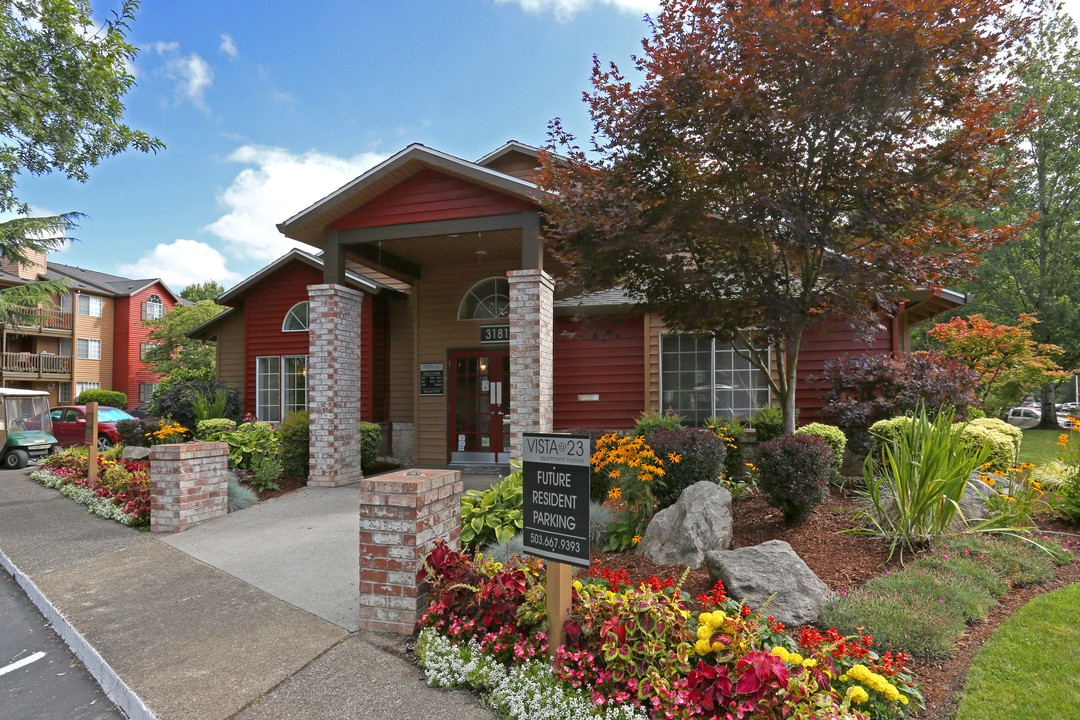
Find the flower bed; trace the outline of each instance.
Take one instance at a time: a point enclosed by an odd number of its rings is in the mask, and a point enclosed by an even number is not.
[[[84,449],[80,452],[75,449],[57,453],[41,461],[38,468],[31,473],[31,479],[47,487],[59,489],[62,494],[88,507],[89,512],[105,518],[112,519],[129,526],[140,526],[149,524],[150,514],[150,476],[148,463],[139,462],[125,462],[99,455],[97,459],[97,477],[92,484],[88,477],[88,459]]]
[[[424,573],[432,601],[420,621],[422,632],[416,651],[431,684],[447,687],[469,686],[486,693],[497,710],[514,718],[569,717],[644,718],[793,718],[878,719],[908,717],[909,708],[921,706],[921,695],[906,668],[906,655],[877,655],[871,648],[871,637],[843,637],[833,629],[823,632],[804,627],[794,638],[778,623],[728,599],[719,583],[694,601],[687,597],[676,578],[652,578],[632,586],[623,572],[598,569],[574,582],[571,614],[565,626],[567,640],[548,664],[543,562],[512,556],[504,564],[481,556],[471,559],[440,544],[429,556]]]

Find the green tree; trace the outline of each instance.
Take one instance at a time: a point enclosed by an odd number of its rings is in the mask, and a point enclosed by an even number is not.
[[[225,289],[215,280],[210,280],[202,283],[194,283],[187,286],[181,291],[180,296],[184,299],[193,302],[198,302],[204,300],[213,300],[224,292]]]
[[[164,147],[160,141],[121,122],[124,110],[122,99],[135,80],[127,69],[137,50],[125,37],[138,5],[137,0],[126,0],[110,20],[98,27],[94,25],[88,0],[0,0],[0,213],[29,214],[29,207],[17,194],[19,175],[58,172],[81,182],[87,180],[89,167],[130,147],[146,152]],[[77,225],[81,215],[71,212],[49,217],[19,217],[0,223],[0,255],[12,261],[26,261],[28,252],[42,252],[58,248]],[[63,282],[43,282],[6,290],[0,294],[0,322],[18,321],[19,307],[55,304],[51,298],[66,291]]]
[[[1060,346],[1059,364],[1068,369],[1080,365],[1080,167],[1080,46],[1075,23],[1068,14],[1046,0],[1041,5],[1042,15],[1022,45],[1021,60],[1014,75],[1017,84],[1016,115],[1026,111],[1028,104],[1037,107],[1042,118],[1027,140],[1007,148],[1010,158],[1021,158],[1023,165],[1002,212],[989,214],[987,223],[1013,223],[1033,218],[1022,236],[987,253],[974,281],[966,288],[975,298],[965,312],[981,312],[998,323],[1012,323],[1027,314],[1037,315],[1039,321],[1031,330],[1035,342]],[[1041,390],[1043,427],[1058,427],[1057,418],[1052,406],[1054,382],[1043,383]]]
[[[637,84],[615,67],[595,62],[587,102],[594,129],[588,155],[556,119],[550,128],[552,150],[543,154],[537,182],[548,194],[546,239],[581,290],[623,287],[633,299],[661,315],[671,329],[743,342],[753,364],[766,373],[782,406],[786,431],[794,431],[797,367],[804,330],[827,318],[842,318],[867,337],[907,294],[963,279],[982,252],[1011,236],[1012,227],[982,227],[957,209],[995,205],[1004,191],[1010,170],[992,162],[999,146],[1023,135],[1030,117],[1009,117],[1010,87],[995,74],[1028,20],[1010,15],[1007,0],[970,0],[959,13],[954,0],[922,0],[916,3],[866,3],[819,0],[665,0],[635,63]]]
[[[212,343],[187,337],[188,332],[227,309],[209,300],[201,300],[190,306],[177,306],[160,318],[143,322],[151,328],[149,339],[154,345],[145,352],[144,361],[166,382],[173,380],[187,381],[192,380],[212,380],[215,376],[215,347]]]

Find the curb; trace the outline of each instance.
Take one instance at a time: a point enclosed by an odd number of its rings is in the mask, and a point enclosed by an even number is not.
[[[69,622],[38,588],[34,582],[24,573],[0,549],[0,564],[9,572],[49,623],[71,649],[93,678],[98,682],[108,698],[131,720],[157,720],[154,714],[78,631]]]

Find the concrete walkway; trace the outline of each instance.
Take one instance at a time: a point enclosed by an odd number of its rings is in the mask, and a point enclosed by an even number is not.
[[[419,670],[405,659],[406,638],[354,632],[358,542],[356,489],[305,489],[175,535],[160,538],[88,514],[84,507],[30,481],[27,471],[0,471],[0,561],[16,578],[112,698],[131,718],[210,720],[229,717],[269,719],[422,718],[430,720],[492,717],[468,695],[428,689]]]

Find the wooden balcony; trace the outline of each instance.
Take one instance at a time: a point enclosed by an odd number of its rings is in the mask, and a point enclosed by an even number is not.
[[[15,310],[20,313],[20,317],[15,318],[9,326],[11,330],[24,333],[29,332],[56,335],[71,335],[73,331],[73,313],[66,310],[24,307],[16,307]]]
[[[70,380],[72,376],[72,357],[45,353],[13,352],[5,352],[0,355],[2,359],[2,374],[4,378],[13,379],[23,379]]]

